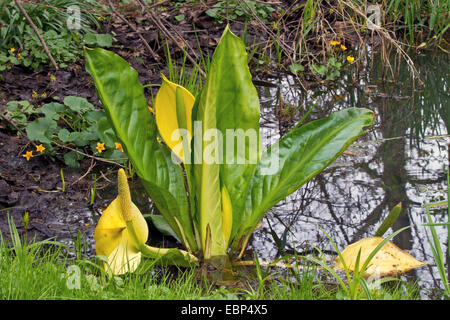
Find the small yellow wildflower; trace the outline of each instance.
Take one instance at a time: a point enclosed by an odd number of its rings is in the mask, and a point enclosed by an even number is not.
[[[46,98],[47,96],[47,95],[44,91],[41,95],[41,98]]]
[[[21,58],[21,53],[17,53],[17,59],[20,60]]]
[[[38,94],[37,92],[33,90],[32,93],[32,97],[33,99],[37,99],[39,95]]]
[[[122,145],[120,143],[116,142],[115,143],[115,148],[121,151],[122,152],[124,152],[123,149]]]
[[[342,44],[339,42],[341,41],[332,41],[331,40],[330,45],[335,46]]]
[[[50,81],[52,82],[56,81],[56,77],[52,74],[51,76],[50,74]]]
[[[98,151],[100,153],[105,150],[105,148],[104,143],[102,143],[98,142],[96,148]]]
[[[326,82],[323,80],[320,81],[321,85],[322,84]]]
[[[148,106],[148,108],[152,114],[156,114],[155,113],[152,107]]]
[[[26,153],[22,155],[23,157],[27,159],[28,162],[30,158],[33,157],[33,152],[31,151],[27,151]]]
[[[98,21],[101,21],[102,19],[101,15],[100,17],[99,15],[97,18]]]
[[[345,51],[346,49],[347,51],[347,47],[345,45],[341,44],[340,48],[341,46],[341,50]]]
[[[10,48],[10,52],[13,53],[17,50],[14,48]]]
[[[36,146],[36,150],[37,152],[41,152],[42,153],[46,148],[42,146],[44,145],[41,144]]]
[[[347,56],[347,60],[349,63],[353,63],[355,59],[355,58],[351,56]]]

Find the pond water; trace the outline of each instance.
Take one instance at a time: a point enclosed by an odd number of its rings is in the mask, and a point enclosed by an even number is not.
[[[374,66],[358,74],[347,74],[342,80],[332,84],[325,83],[304,93],[291,77],[264,80],[277,85],[258,88],[261,98],[261,127],[268,146],[293,126],[315,104],[308,120],[324,117],[331,112],[350,107],[363,107],[373,110],[377,116],[375,126],[349,147],[348,152],[340,157],[329,167],[296,192],[273,208],[265,216],[263,226],[255,232],[249,248],[255,250],[262,259],[272,260],[281,255],[296,252],[300,253],[315,246],[323,250],[333,250],[328,238],[319,228],[327,232],[342,250],[350,243],[372,236],[392,208],[401,201],[402,211],[397,221],[385,236],[405,226],[412,226],[395,237],[393,243],[410,253],[420,261],[434,262],[426,234],[428,229],[422,225],[428,222],[423,204],[447,199],[447,181],[446,172],[449,168],[450,125],[449,56],[441,53],[427,53],[413,58],[423,85],[414,84],[410,77],[410,70],[405,62],[391,72],[382,66],[382,61],[375,59]],[[442,287],[437,268],[431,265],[411,271],[407,276],[417,280],[422,288],[422,298],[427,299],[432,293],[429,289]],[[448,235],[446,227],[436,227],[447,258],[446,265],[448,271]],[[435,222],[448,222],[447,208],[432,211]]]
[[[319,175],[269,211],[263,220],[263,225],[253,235],[249,243],[249,251],[256,250],[260,259],[272,261],[281,255],[308,250],[315,246],[323,250],[333,249],[321,228],[329,234],[341,250],[351,243],[373,235],[390,210],[398,203],[402,202],[402,211],[392,230],[407,226],[412,226],[394,238],[393,242],[421,261],[434,262],[427,239],[426,228],[422,226],[427,221],[423,204],[447,199],[446,171],[449,167],[450,122],[449,89],[450,56],[438,53],[428,53],[414,58],[417,69],[423,82],[423,86],[413,84],[407,64],[402,63],[390,73],[379,59],[365,72],[347,73],[342,80],[309,88],[306,95],[291,76],[259,79],[271,86],[257,86],[261,101],[261,131],[267,147],[281,137],[302,118],[307,110],[315,105],[307,120],[325,117],[331,112],[350,107],[364,107],[373,110],[376,115],[376,124],[348,148],[347,152]],[[83,246],[88,256],[94,255],[93,229],[101,211],[92,212],[84,210],[78,214],[66,214],[56,219],[54,223],[67,226],[82,221],[86,235]],[[417,279],[422,288],[422,299],[432,298],[432,289],[442,287],[436,266],[430,265],[412,271],[406,275],[408,279]],[[114,183],[110,189],[97,190],[105,205],[116,195],[116,187]],[[448,251],[448,235],[446,227],[437,227],[443,249]],[[433,210],[433,216],[436,222],[448,222],[447,209]],[[69,245],[74,246],[73,231],[58,239]],[[143,205],[148,207],[148,200],[143,199]]]

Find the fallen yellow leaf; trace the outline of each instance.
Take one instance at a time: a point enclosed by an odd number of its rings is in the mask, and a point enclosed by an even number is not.
[[[396,246],[392,242],[388,241],[376,254],[369,263],[364,273],[365,278],[373,276],[382,277],[399,275],[421,266],[428,264],[428,263],[416,260],[413,256]],[[361,268],[369,256],[378,245],[386,239],[380,237],[370,237],[361,240],[349,245],[346,249],[341,252],[343,258],[348,269],[352,272],[354,271],[358,253],[361,249],[359,268]],[[335,268],[342,270],[344,269],[342,262],[339,257],[336,260]]]

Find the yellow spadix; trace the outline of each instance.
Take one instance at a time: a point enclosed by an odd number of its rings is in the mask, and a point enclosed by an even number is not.
[[[368,277],[373,276],[382,277],[400,275],[413,269],[427,264],[428,263],[418,261],[410,254],[396,246],[392,242],[388,241],[376,254],[370,261],[364,274],[364,277]],[[351,244],[341,252],[341,254],[349,271],[353,272],[355,269],[356,262],[359,251],[361,252],[360,254],[359,269],[363,265],[375,248],[385,239],[381,237],[369,237]],[[341,258],[336,258],[336,263],[335,268],[340,269],[345,269],[340,259]]]

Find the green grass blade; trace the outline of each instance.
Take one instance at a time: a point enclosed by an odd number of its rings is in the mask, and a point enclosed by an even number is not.
[[[388,215],[384,220],[383,222],[377,230],[375,234],[376,237],[382,237],[390,227],[394,224],[401,212],[402,207],[400,202],[390,211]]]

